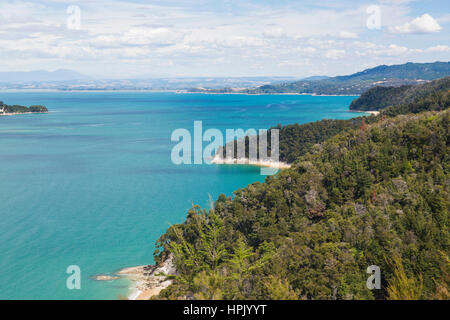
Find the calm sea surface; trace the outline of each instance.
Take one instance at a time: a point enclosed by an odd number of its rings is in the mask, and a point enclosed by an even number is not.
[[[124,280],[101,282],[90,280],[93,275],[114,272],[123,267],[153,263],[154,242],[172,223],[181,223],[192,204],[208,206],[209,194],[214,200],[221,192],[231,196],[233,190],[264,179],[258,168],[247,166],[186,165],[178,166],[171,163],[171,149],[176,144],[170,141],[172,130],[183,127],[193,132],[193,121],[203,120],[203,129],[218,128],[225,134],[225,128],[262,129],[278,124],[303,123],[327,118],[346,119],[356,116],[347,109],[354,97],[327,97],[276,95],[219,95],[119,92],[112,93],[46,92],[38,93],[8,92],[0,94],[0,99],[6,103],[26,105],[41,104],[48,107],[50,114],[23,115],[0,118],[0,299],[114,299],[128,294],[129,284]],[[71,265],[80,265],[82,275],[81,290],[67,290],[66,285],[66,268]]]

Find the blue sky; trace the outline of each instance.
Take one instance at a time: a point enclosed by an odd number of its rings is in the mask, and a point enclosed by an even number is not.
[[[448,1],[434,0],[413,1],[405,0],[351,1],[324,0],[320,1],[264,0],[164,0],[157,1],[85,0],[52,0],[30,1],[0,0],[0,71],[18,71],[72,69],[91,76],[105,78],[200,76],[293,76],[297,77],[346,74],[381,64],[395,64],[408,62],[450,61],[450,13]],[[368,27],[368,20],[374,22],[374,5],[379,14],[380,28]],[[75,11],[68,9],[71,5],[80,9],[80,20]]]

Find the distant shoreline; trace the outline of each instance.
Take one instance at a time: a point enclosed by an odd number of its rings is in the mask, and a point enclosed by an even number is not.
[[[3,116],[13,116],[17,115],[32,114],[45,114],[49,113],[48,111],[46,112],[30,112],[14,113],[0,113],[0,117]]]
[[[253,96],[274,95],[287,95],[310,96],[329,97],[333,96],[334,97],[356,97],[360,96],[359,94],[345,95],[320,94],[308,93],[256,93],[234,92],[225,92],[221,93],[217,92],[175,92],[178,93],[201,94],[218,95],[244,95]]]
[[[110,93],[115,92],[137,92],[160,93],[166,93],[189,94],[200,94],[223,95],[247,95],[251,96],[270,95],[291,95],[318,96],[325,97],[329,96],[356,97],[360,96],[360,94],[353,94],[339,95],[325,94],[303,93],[257,93],[233,92],[225,92],[221,93],[217,92],[192,92],[180,89],[181,90],[171,89],[173,90],[168,90],[134,89],[112,90],[113,89],[103,90],[100,89],[96,90],[71,90],[49,89],[0,89],[0,92],[78,92],[83,93],[96,92],[94,93],[102,92],[106,92]]]

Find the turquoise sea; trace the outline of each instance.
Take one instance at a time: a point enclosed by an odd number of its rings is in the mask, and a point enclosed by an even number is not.
[[[355,97],[298,96],[284,95],[215,95],[133,92],[3,92],[0,97],[5,103],[26,105],[41,104],[48,107],[50,114],[23,115],[0,117],[0,299],[114,299],[128,294],[129,284],[124,280],[105,282],[94,281],[90,277],[97,274],[112,273],[124,267],[153,263],[154,242],[172,223],[181,223],[192,204],[208,206],[209,194],[214,200],[221,192],[231,196],[232,191],[256,181],[263,181],[259,168],[247,166],[187,165],[177,166],[171,163],[171,149],[175,144],[170,139],[172,131],[178,128],[193,130],[193,121],[203,120],[203,129],[218,128],[225,134],[225,129],[264,129],[278,124],[303,123],[327,118],[342,119],[354,117],[354,113],[348,112],[348,106]],[[80,291],[66,289],[66,270],[69,265],[80,265],[82,278]]]

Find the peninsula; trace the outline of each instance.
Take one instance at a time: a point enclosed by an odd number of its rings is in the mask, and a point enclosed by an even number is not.
[[[48,109],[44,106],[40,105],[33,105],[29,107],[18,105],[8,105],[3,103],[3,101],[0,101],[0,116],[16,115],[20,114],[41,113],[48,113]]]

